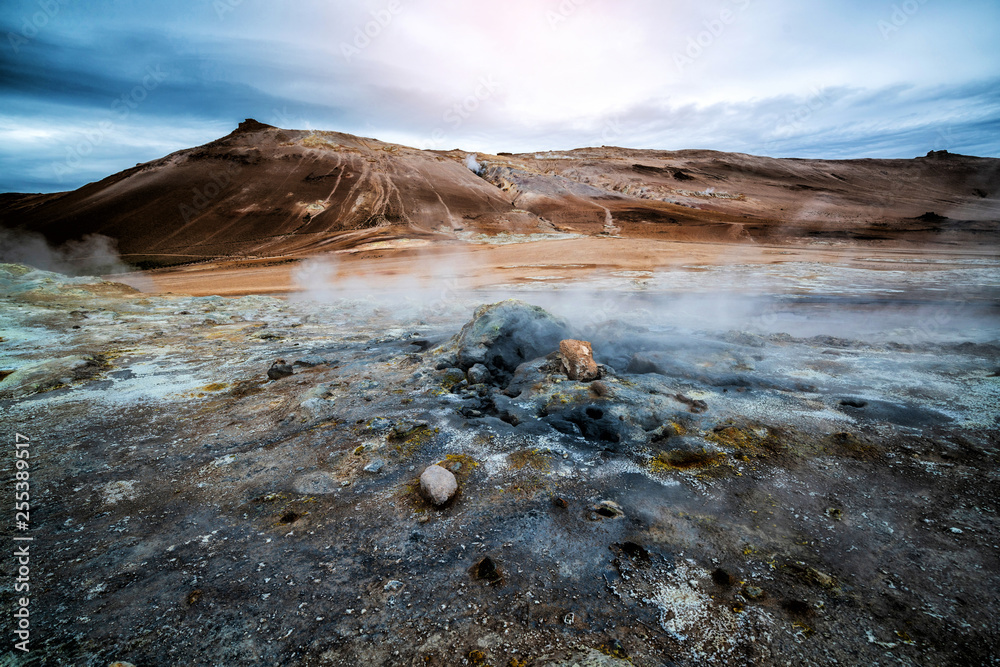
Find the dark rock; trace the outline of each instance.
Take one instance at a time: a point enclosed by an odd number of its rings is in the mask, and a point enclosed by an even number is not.
[[[456,366],[458,360],[452,355],[451,355],[441,358],[435,366],[435,370],[445,370]]]
[[[487,384],[490,380],[490,374],[488,369],[483,364],[474,364],[466,373],[466,377],[470,385]]]
[[[558,369],[557,353],[553,353],[550,357],[535,359],[518,366],[503,393],[511,397],[527,396],[526,391],[530,394],[535,387],[548,380],[549,373]]]
[[[441,385],[444,389],[453,390],[461,386],[467,386],[466,373],[458,368],[451,367],[446,369],[441,379]]]
[[[496,380],[507,380],[521,364],[554,351],[566,333],[566,325],[542,309],[518,300],[510,300],[478,308],[472,320],[464,326],[457,339],[457,361],[460,368],[467,370],[478,364],[485,366]]]
[[[630,558],[642,564],[647,565],[652,561],[649,553],[644,547],[637,543],[631,541],[627,541],[622,543],[615,545],[620,551]]]
[[[277,359],[272,365],[267,372],[267,376],[270,380],[274,381],[294,375],[294,371],[293,367],[287,364],[284,359]]]
[[[578,433],[588,440],[604,443],[613,444],[621,443],[624,439],[627,426],[623,421],[606,410],[600,405],[592,404],[561,411],[552,417],[545,419],[553,428],[561,432],[572,435]]]

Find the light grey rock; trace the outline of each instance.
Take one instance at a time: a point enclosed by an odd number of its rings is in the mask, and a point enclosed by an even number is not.
[[[453,498],[458,489],[457,481],[453,473],[438,465],[432,465],[425,469],[420,478],[420,493],[435,506],[440,506],[445,504]]]

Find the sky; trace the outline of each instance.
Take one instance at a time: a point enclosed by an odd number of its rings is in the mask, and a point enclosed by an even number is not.
[[[0,8],[0,191],[49,192],[71,190],[140,163],[226,135],[245,117],[289,129],[334,130],[424,148],[524,152],[606,145],[671,150],[703,148],[781,157],[844,158],[911,158],[936,150],[1000,158],[1000,3],[990,0],[369,0],[347,3],[315,0],[4,0]]]

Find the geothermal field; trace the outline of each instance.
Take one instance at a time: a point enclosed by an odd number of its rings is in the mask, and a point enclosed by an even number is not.
[[[939,153],[912,160],[790,160],[708,151],[636,151],[609,147],[519,155],[426,151],[330,132],[284,130],[248,120],[226,138],[149,162],[67,194],[0,195],[6,262],[0,265],[0,404],[6,469],[30,472],[30,519],[3,527],[6,545],[30,545],[30,654],[11,658],[16,665],[483,665],[525,667],[588,665],[991,665],[1000,653],[1000,478],[1000,160]],[[7,474],[5,498],[23,489]],[[11,548],[5,548],[5,572],[16,571]]]

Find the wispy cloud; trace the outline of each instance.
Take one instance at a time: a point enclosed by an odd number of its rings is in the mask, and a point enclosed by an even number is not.
[[[407,0],[372,0],[336,6],[317,0],[277,4],[258,0],[218,3],[184,0],[166,5],[96,1],[87,5],[53,0],[43,21],[37,0],[10,0],[0,10],[0,190],[62,191],[175,150],[215,139],[247,116],[277,125],[339,130],[411,144],[486,152],[534,150],[608,144],[664,149],[703,148],[803,157],[911,157],[935,149],[999,156],[1000,53],[994,47],[1000,4],[976,0],[948,3],[914,0],[919,9],[894,17],[894,5],[848,0],[833,7],[782,0],[710,0],[697,4],[668,0],[613,3],[608,0],[414,3]]]

